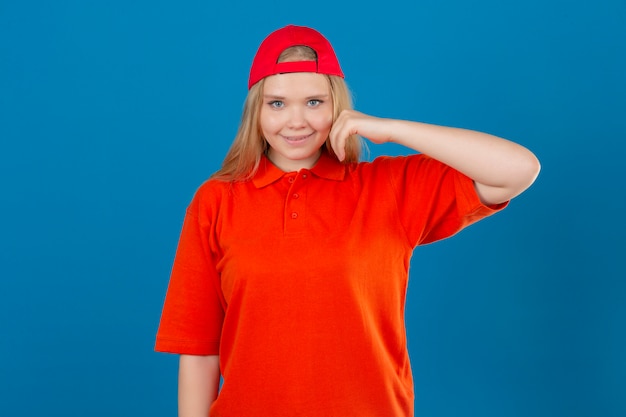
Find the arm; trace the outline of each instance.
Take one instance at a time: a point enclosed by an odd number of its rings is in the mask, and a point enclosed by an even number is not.
[[[179,366],[178,397],[178,407],[179,417],[208,417],[210,406],[217,397],[220,377],[219,362],[219,356],[215,355],[206,356],[186,355],[180,355]]]
[[[520,194],[534,182],[540,170],[540,164],[534,154],[522,146],[510,141],[488,134],[470,130],[440,126],[416,122],[372,117],[352,110],[344,110],[335,122],[330,134],[330,138],[333,149],[341,161],[344,156],[345,139],[350,135],[356,134],[365,137],[374,143],[394,142],[430,156],[461,172],[474,180],[476,190],[482,202],[488,205],[502,203]]]

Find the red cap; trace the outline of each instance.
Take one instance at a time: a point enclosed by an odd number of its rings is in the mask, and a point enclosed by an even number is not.
[[[312,72],[329,75],[344,76],[331,44],[322,34],[311,28],[300,26],[289,25],[273,32],[262,42],[256,54],[251,67],[248,88],[252,87],[255,83],[268,76],[282,73],[305,72]],[[308,46],[317,53],[317,61],[277,62],[280,55],[284,50],[293,46]]]

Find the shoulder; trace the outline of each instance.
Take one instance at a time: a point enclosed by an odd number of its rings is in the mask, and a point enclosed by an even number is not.
[[[189,205],[188,210],[189,211],[198,213],[217,208],[225,197],[235,188],[237,183],[213,179],[206,180],[197,188]]]
[[[215,179],[206,179],[197,189],[194,198],[200,199],[209,198],[212,196],[222,194],[233,186],[233,182],[224,181]]]
[[[371,161],[366,161],[353,164],[348,170],[354,173],[362,173],[366,175],[375,175],[383,173],[401,175],[411,171],[422,171],[441,172],[452,168],[427,155],[423,154],[414,154],[410,155],[390,156],[381,156],[377,157]]]

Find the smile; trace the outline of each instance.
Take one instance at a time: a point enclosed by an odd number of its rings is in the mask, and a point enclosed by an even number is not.
[[[307,135],[289,136],[282,136],[284,140],[290,143],[296,143],[304,141],[309,138],[312,137],[314,133],[311,133]]]

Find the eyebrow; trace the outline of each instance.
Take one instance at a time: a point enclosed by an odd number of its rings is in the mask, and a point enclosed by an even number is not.
[[[329,96],[329,94],[320,94],[318,95],[313,95],[306,97],[305,96],[305,100],[316,99],[327,99]],[[285,96],[273,95],[263,95],[264,99],[266,99],[285,100]]]

